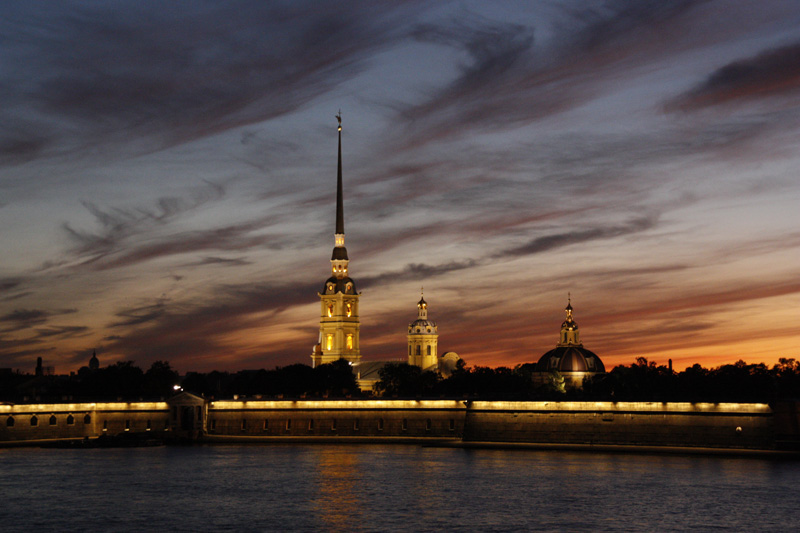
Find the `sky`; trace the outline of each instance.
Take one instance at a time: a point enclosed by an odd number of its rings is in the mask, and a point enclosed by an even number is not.
[[[0,367],[32,371],[39,356],[59,374],[79,369],[96,350],[102,366],[130,359],[143,368],[164,359],[180,372],[268,368],[309,361],[319,330],[319,292],[329,273],[335,218],[337,111],[342,113],[345,227],[351,274],[361,294],[361,350],[364,360],[403,359],[421,288],[439,330],[439,352],[455,351],[471,366],[511,366],[534,361],[556,345],[569,296],[584,345],[611,367],[643,358],[680,369],[697,363],[710,368],[737,361],[775,363],[782,357],[800,357],[800,3],[786,0],[629,1],[278,2],[44,1],[3,1],[0,20]]]

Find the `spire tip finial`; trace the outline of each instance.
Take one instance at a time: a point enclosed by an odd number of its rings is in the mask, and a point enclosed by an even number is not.
[[[341,118],[341,111],[340,108],[336,116],[338,123],[338,131],[340,132],[342,131]]]

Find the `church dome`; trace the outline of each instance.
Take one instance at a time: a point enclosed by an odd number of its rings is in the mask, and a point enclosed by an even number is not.
[[[579,329],[573,317],[573,310],[570,299],[565,309],[566,317],[561,326],[560,338],[559,342],[555,348],[547,352],[541,357],[536,365],[536,372],[576,372],[605,373],[605,366],[596,354],[584,348],[581,342]]]
[[[604,365],[598,356],[594,353],[580,346],[559,346],[544,354],[539,360],[536,366],[536,372],[550,372],[554,370],[560,372],[589,372],[604,373],[605,369]]]
[[[437,327],[435,322],[431,320],[419,318],[413,322],[409,324],[409,334],[413,334],[415,333],[419,334],[436,333],[437,331]]]

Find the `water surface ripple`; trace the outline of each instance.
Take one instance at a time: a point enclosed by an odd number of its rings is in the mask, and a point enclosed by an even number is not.
[[[283,445],[67,450],[29,448],[0,450],[0,492],[5,504],[2,532],[121,531],[485,531],[795,531],[798,521],[800,462],[754,458],[588,453],[518,450],[471,450],[392,445]]]

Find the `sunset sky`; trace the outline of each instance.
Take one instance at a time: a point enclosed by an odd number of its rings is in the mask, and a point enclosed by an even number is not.
[[[771,364],[800,353],[800,2],[763,0],[669,1],[370,2],[66,1],[4,1],[0,18],[0,366],[31,372],[39,355],[60,374],[80,368],[96,349],[102,365],[128,359],[145,368],[156,360],[168,360],[179,372],[263,368],[309,361],[319,328],[319,291],[329,274],[335,212],[337,111],[343,114],[344,210],[351,274],[361,292],[361,347],[364,360],[405,357],[407,324],[415,319],[421,285],[440,333],[439,351],[455,351],[471,365],[510,366],[535,361],[556,344],[569,292],[585,347],[597,353],[609,368],[643,356],[660,364],[717,366],[739,360]]]

